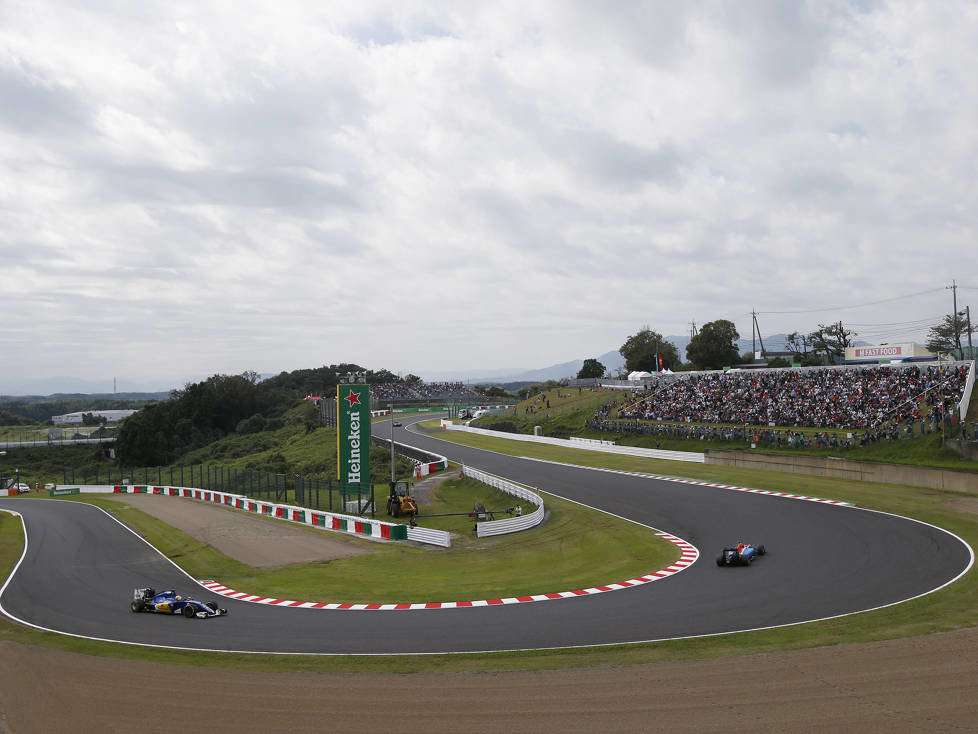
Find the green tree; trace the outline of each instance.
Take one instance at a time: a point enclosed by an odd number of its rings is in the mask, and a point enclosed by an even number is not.
[[[606,368],[602,363],[595,358],[589,358],[584,360],[582,367],[577,374],[577,379],[600,378],[604,376]]]
[[[678,351],[674,345],[664,339],[663,335],[651,330],[646,324],[641,331],[629,337],[619,349],[619,353],[625,358],[627,372],[640,370],[652,372],[658,370],[655,357],[657,353],[661,354],[664,368],[672,370],[681,362]]]
[[[952,353],[960,357],[962,353],[962,338],[966,339],[969,333],[968,322],[963,311],[956,314],[949,314],[943,317],[941,322],[930,328],[925,346],[930,351],[935,353]],[[975,334],[976,328],[972,327],[970,333]]]
[[[378,383],[382,384],[391,383],[399,383],[403,381],[396,375],[386,369],[382,369],[375,372],[368,372],[367,376],[369,383]]]
[[[686,350],[687,358],[699,369],[719,369],[723,367],[733,365],[739,362],[739,350],[736,343],[739,338],[735,325],[731,321],[720,319],[703,325],[698,332],[691,340]]]
[[[793,353],[797,358],[801,358],[808,354],[809,343],[807,335],[803,335],[798,332],[791,332],[785,336],[785,350]]]
[[[808,336],[808,342],[815,353],[825,355],[829,364],[836,364],[842,362],[845,358],[845,350],[852,345],[852,337],[857,336],[856,332],[846,329],[841,321],[833,324],[827,325],[819,324],[819,328]]]

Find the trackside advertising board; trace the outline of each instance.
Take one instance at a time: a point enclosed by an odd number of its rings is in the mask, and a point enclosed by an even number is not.
[[[370,409],[369,390],[367,385],[354,385],[342,384],[337,386],[337,434],[338,480],[346,484],[357,485],[370,483],[369,453],[370,443]]]

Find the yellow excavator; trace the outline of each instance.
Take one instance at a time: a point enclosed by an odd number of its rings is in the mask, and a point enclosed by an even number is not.
[[[410,494],[410,487],[408,481],[398,481],[395,483],[391,483],[391,492],[387,502],[387,514],[395,518],[401,515],[409,515],[413,518],[418,512],[418,506],[416,501]]]

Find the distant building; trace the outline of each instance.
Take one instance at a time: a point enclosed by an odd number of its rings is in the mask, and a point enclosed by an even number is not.
[[[850,364],[867,363],[877,363],[893,361],[931,361],[937,358],[933,353],[916,343],[907,343],[903,344],[889,344],[873,346],[847,347],[845,353],[845,362]]]
[[[115,423],[134,414],[137,411],[133,409],[125,409],[123,410],[102,410],[82,411],[61,415],[52,416],[51,419],[53,423],[61,425],[83,424],[83,415],[90,414],[96,418],[104,417],[108,423]]]

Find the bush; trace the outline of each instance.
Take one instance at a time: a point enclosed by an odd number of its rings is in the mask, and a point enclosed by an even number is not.
[[[266,419],[261,413],[257,413],[246,419],[242,419],[236,426],[235,432],[239,434],[250,434],[262,432],[266,429]]]
[[[521,433],[516,423],[512,421],[505,420],[503,421],[499,421],[482,427],[497,431],[512,433],[516,434]],[[474,423],[478,424],[478,421]]]

